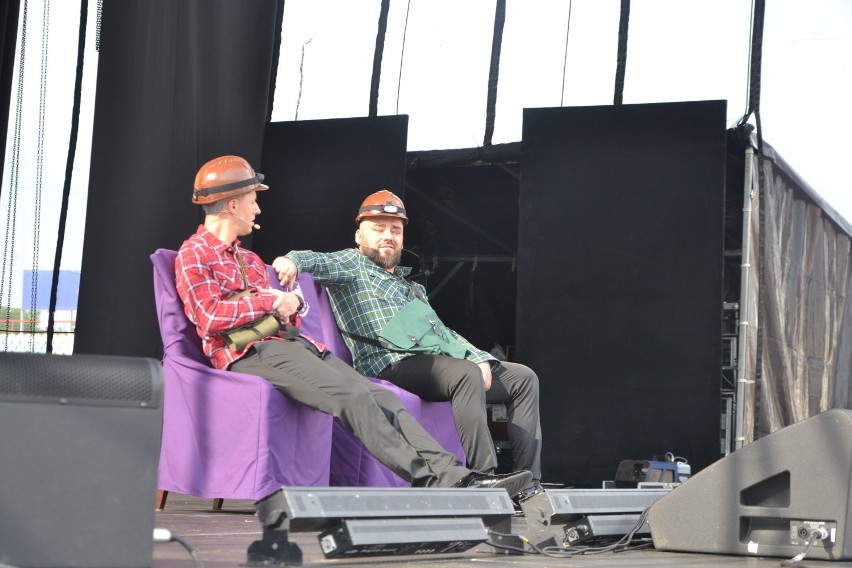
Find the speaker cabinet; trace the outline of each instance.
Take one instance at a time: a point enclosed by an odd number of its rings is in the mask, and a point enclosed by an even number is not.
[[[0,565],[27,567],[146,567],[151,565],[156,483],[162,424],[163,377],[160,364],[154,359],[84,355],[69,356],[1,353],[0,362]]]
[[[706,468],[656,502],[650,509],[648,519],[656,549],[756,556],[792,557],[802,552],[814,530],[824,529],[829,533],[829,540],[817,540],[807,558],[835,560],[852,559],[852,438],[852,410],[830,410],[785,428],[750,444]]]

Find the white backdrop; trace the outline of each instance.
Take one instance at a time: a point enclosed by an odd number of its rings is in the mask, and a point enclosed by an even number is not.
[[[826,201],[848,220],[852,220],[852,187],[847,162],[852,153],[852,111],[848,103],[852,86],[852,3],[847,0],[768,0],[766,9],[761,98],[763,136]],[[473,147],[482,144],[495,0],[391,0],[378,107],[379,114],[409,114],[409,150]],[[523,107],[611,104],[613,98],[620,0],[508,0],[493,143],[519,141]],[[744,0],[637,0],[632,2],[624,95],[624,104],[688,100],[727,99],[729,127],[745,113],[748,87],[751,3]],[[367,116],[380,0],[286,0],[282,44],[272,120],[291,120],[306,119]],[[31,269],[52,269],[70,127],[80,2],[66,0],[49,4],[46,84],[39,267],[32,267],[36,219],[33,196],[37,177],[37,141],[40,91],[43,3],[29,1],[25,75],[22,97],[17,212],[15,248],[9,252],[16,273]],[[62,269],[79,270],[82,250],[97,58],[95,43],[97,2],[90,1],[81,121]],[[0,231],[7,232],[6,215],[12,190],[9,176],[18,78],[13,76],[12,105],[0,204]],[[20,298],[20,286],[16,283],[13,298]]]

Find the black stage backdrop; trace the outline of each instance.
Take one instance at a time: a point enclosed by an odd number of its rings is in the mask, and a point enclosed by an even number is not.
[[[519,233],[517,319],[517,358],[535,368],[541,380],[544,480],[594,486],[614,477],[621,459],[647,459],[670,452],[688,459],[696,472],[720,456],[720,402],[723,230],[726,146],[725,101],[524,110]]]
[[[267,263],[290,250],[308,249],[322,251],[332,251],[354,246],[355,217],[363,199],[379,189],[388,189],[404,199],[405,166],[408,116],[394,116],[271,123],[267,126],[263,149],[262,170],[271,189],[258,197],[262,212],[257,221],[263,228],[254,234],[254,249]]]
[[[8,128],[8,119],[11,99],[10,98],[12,81],[14,74],[20,2],[19,0],[9,0],[0,7],[0,127],[2,134],[0,138],[0,172],[4,172],[5,153]]]
[[[406,206],[411,220],[405,231],[406,253],[402,263],[413,267],[413,276],[428,288],[431,303],[446,324],[482,349],[491,351],[497,345],[512,359],[514,355],[515,339],[516,257],[518,226],[518,204],[520,143],[514,163],[492,165],[458,165],[420,167],[412,164],[412,156],[423,153],[409,153],[409,166],[406,172]]]
[[[238,154],[257,164],[260,159],[272,73],[275,30],[283,1],[235,2],[224,0],[104,0],[103,10],[90,178],[77,327],[74,352],[160,357],[162,348],[155,316],[150,255],[158,247],[176,249],[201,221],[200,208],[190,202],[194,176],[200,164],[221,154]]]

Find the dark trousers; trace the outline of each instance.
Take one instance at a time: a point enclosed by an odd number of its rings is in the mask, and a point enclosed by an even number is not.
[[[343,425],[360,439],[368,451],[392,471],[415,486],[435,486],[448,487],[469,473],[454,454],[445,451],[407,410],[395,394],[371,382],[328,351],[319,353],[313,345],[302,339],[290,340],[268,340],[255,344],[244,357],[230,365],[230,369],[263,377],[292,399],[340,419]]]
[[[530,470],[535,481],[540,481],[541,475],[540,455],[542,439],[539,415],[539,385],[537,375],[529,368],[518,363],[502,362],[499,369],[492,372],[492,387],[486,392],[480,367],[471,361],[443,356],[412,355],[391,365],[380,373],[380,378],[387,380],[427,401],[451,401],[455,423],[471,469],[489,473],[497,464],[496,452],[488,429],[486,403],[505,403],[507,408],[507,430],[512,449],[513,466],[514,470]]]

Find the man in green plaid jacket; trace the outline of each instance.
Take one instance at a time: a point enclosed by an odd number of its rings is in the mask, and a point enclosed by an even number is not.
[[[353,364],[358,372],[387,380],[427,401],[451,401],[455,423],[471,469],[485,473],[493,472],[497,465],[495,448],[488,429],[486,403],[505,403],[507,411],[507,431],[512,450],[513,470],[531,470],[533,477],[532,485],[521,494],[530,494],[540,489],[541,468],[540,459],[542,438],[539,416],[539,387],[537,375],[525,365],[497,360],[450,329],[451,340],[464,347],[464,359],[440,354],[404,353],[388,350],[378,340],[379,333],[406,305],[419,299],[429,304],[422,285],[406,280],[411,268],[398,266],[403,248],[403,232],[408,220],[402,200],[388,190],[382,190],[365,198],[356,218],[355,248],[329,253],[309,251],[292,251],[272,262],[282,284],[290,286],[300,272],[306,271],[327,288],[337,322],[353,355]]]

